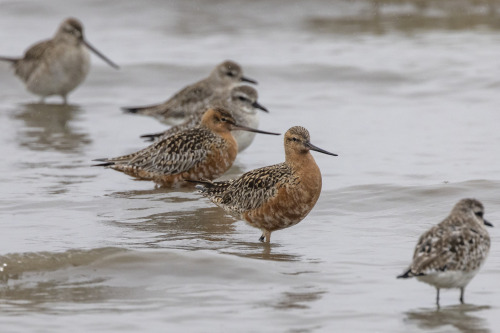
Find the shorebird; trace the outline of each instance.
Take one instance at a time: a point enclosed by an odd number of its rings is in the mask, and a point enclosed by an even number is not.
[[[47,96],[58,95],[62,97],[64,104],[67,104],[67,97],[68,93],[75,89],[86,77],[89,71],[90,65],[90,56],[87,48],[100,57],[112,67],[118,69],[119,67],[95,48],[84,38],[83,27],[80,21],[74,18],[68,18],[61,23],[53,38],[48,40],[42,41],[30,47],[26,52],[22,58],[0,57],[0,60],[11,62],[15,70],[15,74],[24,82],[27,89],[32,93],[42,97],[42,104]]]
[[[419,280],[433,286],[437,289],[436,304],[439,308],[439,293],[441,288],[460,288],[460,302],[464,304],[464,289],[478,272],[487,257],[490,246],[490,238],[485,226],[494,226],[483,218],[484,210],[482,203],[474,199],[461,199],[454,207],[448,217],[438,224],[430,229],[421,236],[414,251],[413,260],[408,269],[397,278],[408,278],[415,277]]]
[[[262,236],[258,239],[269,244],[271,232],[293,226],[305,218],[315,205],[320,195],[322,184],[321,172],[310,152],[312,150],[334,156],[338,156],[311,144],[309,132],[303,127],[295,126],[287,131],[284,138],[285,162],[249,171],[236,179],[215,182],[207,181],[196,181],[197,187],[203,195],[232,215],[245,221],[250,225],[262,230]]]
[[[247,82],[256,84],[257,82],[244,76],[242,69],[238,64],[233,61],[227,60],[215,67],[208,77],[184,88],[178,92],[165,102],[160,104],[140,107],[122,107],[122,110],[132,113],[151,116],[163,123],[171,125],[176,125],[182,123],[188,115],[195,113],[201,109],[205,110],[213,95],[225,90],[229,89],[233,86],[242,82]]]
[[[199,126],[176,134],[165,139],[156,142],[144,149],[131,154],[115,158],[95,160],[104,162],[95,166],[104,166],[144,180],[151,180],[165,187],[175,187],[190,184],[184,180],[214,179],[220,176],[232,166],[237,154],[237,143],[232,135],[230,130],[243,130],[266,134],[279,135],[279,133],[274,133],[257,130],[237,124],[231,114],[224,109],[212,108],[205,113]]]
[[[230,91],[222,94],[211,99],[210,105],[221,106],[231,112],[236,122],[241,125],[253,128],[257,128],[259,124],[258,109],[269,112],[265,107],[258,103],[258,92],[253,88],[246,85],[232,87]],[[199,125],[202,117],[205,110],[202,109],[191,115],[181,124],[172,127],[164,132],[152,134],[148,134],[141,136],[151,141],[163,139],[174,134]],[[232,133],[238,144],[238,152],[241,152],[249,146],[255,137],[255,133],[247,131],[234,131]]]

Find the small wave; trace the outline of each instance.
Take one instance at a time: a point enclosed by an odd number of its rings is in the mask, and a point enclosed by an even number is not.
[[[127,250],[119,248],[107,247],[88,250],[79,250],[73,249],[58,253],[56,252],[39,252],[17,253],[8,254],[0,257],[0,281],[6,281],[13,278],[19,278],[23,273],[30,272],[52,271],[68,267],[72,267],[88,265],[98,260],[108,256],[127,251]]]

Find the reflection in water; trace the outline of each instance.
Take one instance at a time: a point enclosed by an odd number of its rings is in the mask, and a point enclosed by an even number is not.
[[[145,221],[132,225],[138,230],[155,232],[161,234],[155,240],[149,243],[150,246],[156,246],[160,243],[181,240],[196,240],[200,239],[209,242],[218,242],[225,241],[230,234],[234,232],[233,224],[235,220],[227,215],[222,211],[216,207],[200,208],[193,211],[178,211],[156,214],[144,217]],[[190,248],[193,246],[186,244],[187,245],[178,244],[177,248]]]
[[[187,240],[200,239],[210,242],[222,241],[235,230],[232,225],[235,220],[227,215],[217,207],[195,207],[203,204],[193,193],[193,189],[178,189],[174,192],[168,189],[156,188],[156,189],[136,191],[116,192],[111,195],[116,198],[131,200],[144,200],[144,205],[130,207],[128,209],[133,217],[120,221],[110,222],[122,227],[134,228],[135,230],[157,234],[157,238],[149,238],[147,245],[151,247],[163,247],[164,242],[174,242],[178,240]],[[176,248],[191,248],[189,244],[183,245],[176,244]],[[165,211],[168,206],[169,210]]]
[[[16,279],[25,272],[34,272],[53,271],[75,266],[83,266],[88,265],[104,257],[127,251],[119,248],[105,247],[107,248],[99,248],[88,250],[69,250],[61,253],[51,252],[37,252],[15,253],[0,256],[0,280],[6,282],[10,279]]]
[[[19,313],[19,308],[23,311],[48,312],[57,311],[48,302],[59,302],[78,303],[99,302],[129,294],[129,288],[112,287],[106,285],[107,278],[92,276],[85,273],[85,268],[103,258],[126,252],[126,250],[117,248],[97,248],[90,250],[69,250],[65,252],[44,252],[16,253],[0,256],[0,264],[2,268],[0,272],[0,295],[2,312],[6,313],[10,312]],[[76,267],[83,267],[83,273],[76,274],[67,270]]]
[[[485,319],[472,315],[475,312],[492,309],[490,306],[480,306],[465,304],[467,305],[458,305],[439,309],[441,310],[431,309],[425,309],[407,312],[406,315],[405,322],[414,323],[421,328],[425,330],[434,329],[442,327],[454,327],[458,332],[469,333],[487,333],[491,332]]]
[[[157,189],[136,191],[118,192],[113,193],[112,197],[130,200],[143,200],[145,204],[128,208],[127,218],[123,220],[111,220],[112,224],[155,235],[147,237],[147,241],[139,243],[141,247],[146,246],[152,248],[169,248],[190,250],[211,249],[227,254],[250,258],[279,261],[295,261],[301,259],[298,255],[286,253],[280,253],[280,244],[269,244],[258,242],[258,234],[252,232],[249,240],[241,241],[235,233],[236,223],[244,223],[227,214],[220,208],[212,205],[208,207],[194,194],[192,189],[182,189],[175,192],[162,188]]]
[[[49,104],[24,104],[19,111],[12,114],[13,118],[24,121],[24,127],[21,127],[18,133],[18,143],[22,147],[37,151],[54,150],[64,152],[77,152],[85,146],[91,143],[87,133],[70,125],[81,111],[80,106],[71,105]]]
[[[128,288],[111,287],[102,284],[107,280],[98,278],[100,279],[91,279],[76,281],[67,281],[55,280],[21,283],[13,286],[0,288],[0,296],[3,301],[2,312],[7,313],[12,312],[16,314],[20,313],[19,309],[24,309],[21,311],[46,312],[60,312],[52,304],[46,304],[51,302],[76,303],[86,303],[93,302],[97,303],[109,300],[115,298],[119,295],[123,297],[129,293]],[[64,312],[72,312],[67,307]]]
[[[320,299],[322,295],[326,293],[325,291],[319,291],[311,290],[313,291],[295,292],[285,292],[282,297],[273,307],[277,309],[285,310],[290,309],[307,309],[310,307],[306,304],[308,303],[316,301]]]
[[[286,253],[282,253],[278,251],[281,246],[278,244],[270,243],[262,243],[255,238],[253,242],[252,241],[246,242],[240,242],[232,243],[231,246],[221,251],[221,252],[229,254],[236,255],[242,257],[266,260],[279,261],[298,261],[301,259],[301,255]],[[288,251],[290,249],[283,249]]]

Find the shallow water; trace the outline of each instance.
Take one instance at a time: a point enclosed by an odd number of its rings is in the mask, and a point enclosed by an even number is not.
[[[37,104],[37,97],[27,93],[6,64],[0,64],[0,139],[3,158],[0,164],[0,263],[5,265],[0,275],[0,326],[2,332],[174,331],[355,332],[495,332],[500,324],[498,276],[500,259],[498,228],[489,229],[493,246],[486,264],[466,290],[466,305],[458,305],[459,290],[442,291],[440,312],[434,306],[435,289],[421,283],[394,279],[408,264],[419,234],[445,217],[459,198],[476,197],[484,203],[488,220],[500,226],[499,88],[500,36],[488,15],[454,26],[442,11],[430,7],[420,21],[400,21],[415,9],[409,4],[385,7],[374,22],[370,3],[358,2],[296,1],[172,1],[167,4],[153,0],[145,2],[0,1],[1,55],[17,55],[34,42],[52,35],[62,18],[73,14],[84,22],[88,40],[123,68],[118,73],[95,57],[89,79],[69,97],[71,106]],[[270,247],[257,242],[260,232],[230,217],[191,190],[165,190],[113,171],[90,167],[92,159],[128,153],[146,146],[138,136],[165,128],[153,119],[122,114],[119,106],[163,101],[178,89],[208,74],[214,65],[228,58],[242,63],[246,75],[258,80],[259,102],[271,111],[261,115],[261,129],[282,132],[297,124],[309,129],[313,143],[340,156],[314,155],[323,173],[323,192],[315,208],[303,222],[287,230],[275,232]],[[282,137],[257,136],[252,146],[239,155],[228,176],[283,160]],[[56,96],[49,103],[60,103]]]

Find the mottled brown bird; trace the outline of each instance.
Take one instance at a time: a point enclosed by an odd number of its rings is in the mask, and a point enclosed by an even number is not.
[[[190,184],[184,180],[214,179],[220,176],[232,166],[238,151],[237,143],[231,133],[232,130],[243,130],[266,134],[278,135],[280,134],[257,130],[237,124],[231,114],[224,109],[212,108],[205,113],[199,126],[179,133],[159,141],[140,151],[120,157],[96,160],[104,162],[95,166],[105,166],[138,178],[153,181],[165,187],[183,186]]]
[[[320,195],[322,184],[321,172],[310,152],[312,150],[334,156],[338,156],[311,144],[309,133],[304,127],[296,126],[288,130],[284,138],[285,162],[249,171],[236,179],[216,182],[203,181],[197,186],[203,195],[232,215],[247,222],[251,226],[261,229],[263,233],[259,240],[269,243],[271,232],[293,226],[305,218],[315,205]]]
[[[219,95],[214,96],[209,104],[215,106],[221,106],[230,111],[237,123],[246,126],[253,128],[257,128],[259,124],[258,110],[269,112],[265,107],[258,103],[258,92],[253,88],[246,85],[234,86],[230,91],[226,91]],[[163,139],[174,134],[199,125],[202,117],[205,110],[202,109],[187,117],[185,121],[178,125],[174,126],[163,132],[159,133],[143,135],[142,137],[152,141]],[[238,151],[241,152],[249,146],[255,137],[255,133],[247,131],[234,131],[233,134],[238,144]]]
[[[439,292],[441,288],[460,288],[460,302],[464,304],[464,289],[477,273],[487,257],[490,247],[490,238],[485,226],[492,227],[492,224],[484,219],[484,206],[476,199],[461,199],[454,207],[449,216],[440,223],[430,229],[421,236],[416,246],[410,267],[397,278],[407,278],[416,277],[418,280],[434,286],[437,290],[436,303],[439,308]]]
[[[68,18],[62,22],[53,38],[48,40],[37,43],[28,49],[22,58],[0,57],[1,61],[8,61],[12,63],[15,70],[15,74],[24,82],[27,89],[32,93],[41,96],[43,103],[47,96],[58,95],[62,97],[65,105],[67,102],[67,97],[68,93],[75,89],[86,77],[90,68],[90,57],[87,48],[92,51],[115,69],[120,68],[85,40],[83,30],[83,26],[80,21],[74,18]]]
[[[235,85],[244,82],[257,83],[257,82],[242,75],[243,71],[240,65],[233,61],[227,60],[220,64],[212,71],[208,77],[184,88],[178,92],[164,103],[154,105],[138,107],[123,107],[122,110],[131,113],[139,114],[153,117],[164,124],[175,125],[182,123],[186,117],[200,110],[205,110],[209,105],[210,101],[213,96],[226,90],[230,90]]]

